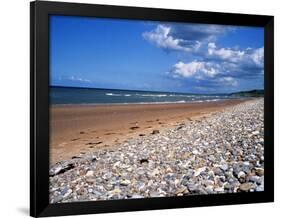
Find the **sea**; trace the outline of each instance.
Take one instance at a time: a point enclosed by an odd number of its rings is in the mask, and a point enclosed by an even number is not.
[[[225,100],[230,99],[237,99],[237,96],[233,96],[226,94],[190,94],[186,93],[166,92],[145,91],[125,90],[109,89],[87,88],[65,87],[55,87],[51,86],[50,89],[50,101],[52,105],[75,104],[160,104],[169,103],[208,102],[212,102]]]

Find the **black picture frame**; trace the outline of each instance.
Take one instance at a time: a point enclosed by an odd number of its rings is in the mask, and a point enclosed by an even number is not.
[[[35,217],[42,216],[54,216],[97,213],[162,209],[221,205],[272,202],[274,201],[274,99],[274,17],[272,16],[209,12],[164,9],[100,5],[73,3],[36,1],[30,3],[30,100],[30,215]],[[265,164],[265,188],[263,192],[223,194],[154,198],[141,199],[67,203],[49,204],[49,21],[49,15],[67,15],[111,18],[162,21],[188,22],[197,23],[217,24],[264,27],[264,58],[265,113],[265,148],[264,152]]]

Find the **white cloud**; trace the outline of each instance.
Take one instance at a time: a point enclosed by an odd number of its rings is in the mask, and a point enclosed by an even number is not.
[[[205,44],[211,41],[215,41],[219,35],[222,35],[229,31],[232,31],[236,28],[229,26],[220,25],[200,24],[176,24],[166,23],[157,25],[155,29],[151,31],[144,32],[143,35],[144,39],[154,44],[158,47],[168,50],[174,50],[188,52],[197,52]]]
[[[157,28],[149,32],[144,32],[143,35],[144,39],[153,43],[158,47],[161,48],[174,50],[185,51],[189,51],[192,49],[197,50],[200,48],[201,44],[199,41],[195,41],[192,45],[193,46],[186,46],[182,45],[185,44],[185,40],[179,38],[175,38],[170,34],[171,32],[171,27],[164,25],[158,25]]]
[[[261,78],[264,72],[264,47],[254,49],[250,48],[243,50],[236,48],[218,48],[214,42],[208,43],[208,50],[206,54],[201,61],[194,60],[187,63],[180,61],[174,65],[170,73],[174,78],[186,78],[193,79],[208,85],[220,84],[224,86],[238,86],[238,81],[243,79],[245,80],[250,79]]]
[[[222,78],[218,78],[218,82],[219,82],[225,85],[226,86],[237,86],[238,84],[238,82],[232,77],[220,77]]]
[[[252,60],[253,60],[254,63],[261,67],[263,67],[264,63],[264,48],[262,47],[254,50],[253,51],[251,55],[250,55]]]
[[[216,44],[213,42],[209,43],[208,44],[208,58],[211,58],[219,60],[226,61],[232,63],[236,63],[240,65],[244,65],[263,68],[264,60],[264,49],[263,47],[255,49],[250,48],[244,49],[246,50],[241,50],[230,48],[217,48]]]
[[[227,60],[233,62],[237,62],[243,60],[245,53],[244,51],[229,49],[231,48],[220,48],[218,49],[215,44],[215,43],[211,42],[213,43],[208,43],[208,55],[211,56],[217,57],[223,60]]]
[[[247,68],[263,68],[264,62],[264,48],[253,48],[239,49],[238,47],[226,48],[222,47],[218,48],[215,42],[218,36],[233,30],[233,28],[219,25],[187,24],[159,24],[154,30],[143,33],[144,39],[154,44],[158,47],[168,50],[172,50],[188,52],[192,55],[199,55],[205,59],[208,59],[208,62],[213,61],[221,61],[247,66]],[[186,75],[192,74],[193,68],[198,68],[200,64],[188,66],[188,70],[184,70]],[[211,76],[216,72],[213,70],[209,70],[205,72]],[[237,69],[237,65],[233,67]],[[207,52],[203,49],[206,48]]]
[[[214,86],[212,85],[221,86],[230,86],[234,87],[238,85],[238,81],[233,77],[227,74],[227,72],[224,72],[224,66],[217,63],[204,61],[198,61],[197,60],[187,63],[185,63],[181,61],[175,64],[170,72],[170,74],[174,78],[181,78],[186,79],[193,80],[197,81],[197,83],[201,84],[203,83],[207,86]]]
[[[205,62],[201,61],[196,61],[196,60],[189,63],[179,62],[174,65],[172,70],[172,74],[177,76],[178,77],[185,77],[183,78],[193,77],[193,76],[198,79],[201,79],[207,77],[212,78],[218,74],[218,65],[214,63]]]

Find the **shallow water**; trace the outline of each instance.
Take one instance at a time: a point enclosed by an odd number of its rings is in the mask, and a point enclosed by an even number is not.
[[[57,87],[50,87],[50,100],[51,104],[125,104],[136,103],[140,104],[159,103],[175,103],[198,102],[207,102],[238,98],[225,94],[211,94],[213,95],[200,94],[176,93],[168,92],[138,91],[126,90],[100,89],[90,88]]]

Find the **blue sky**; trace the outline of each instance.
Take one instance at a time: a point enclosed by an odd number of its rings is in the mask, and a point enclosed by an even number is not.
[[[263,88],[264,58],[263,39],[263,28],[199,24],[127,20],[110,19],[64,16],[50,16],[50,85],[85,87],[142,90],[202,93],[220,93]]]

